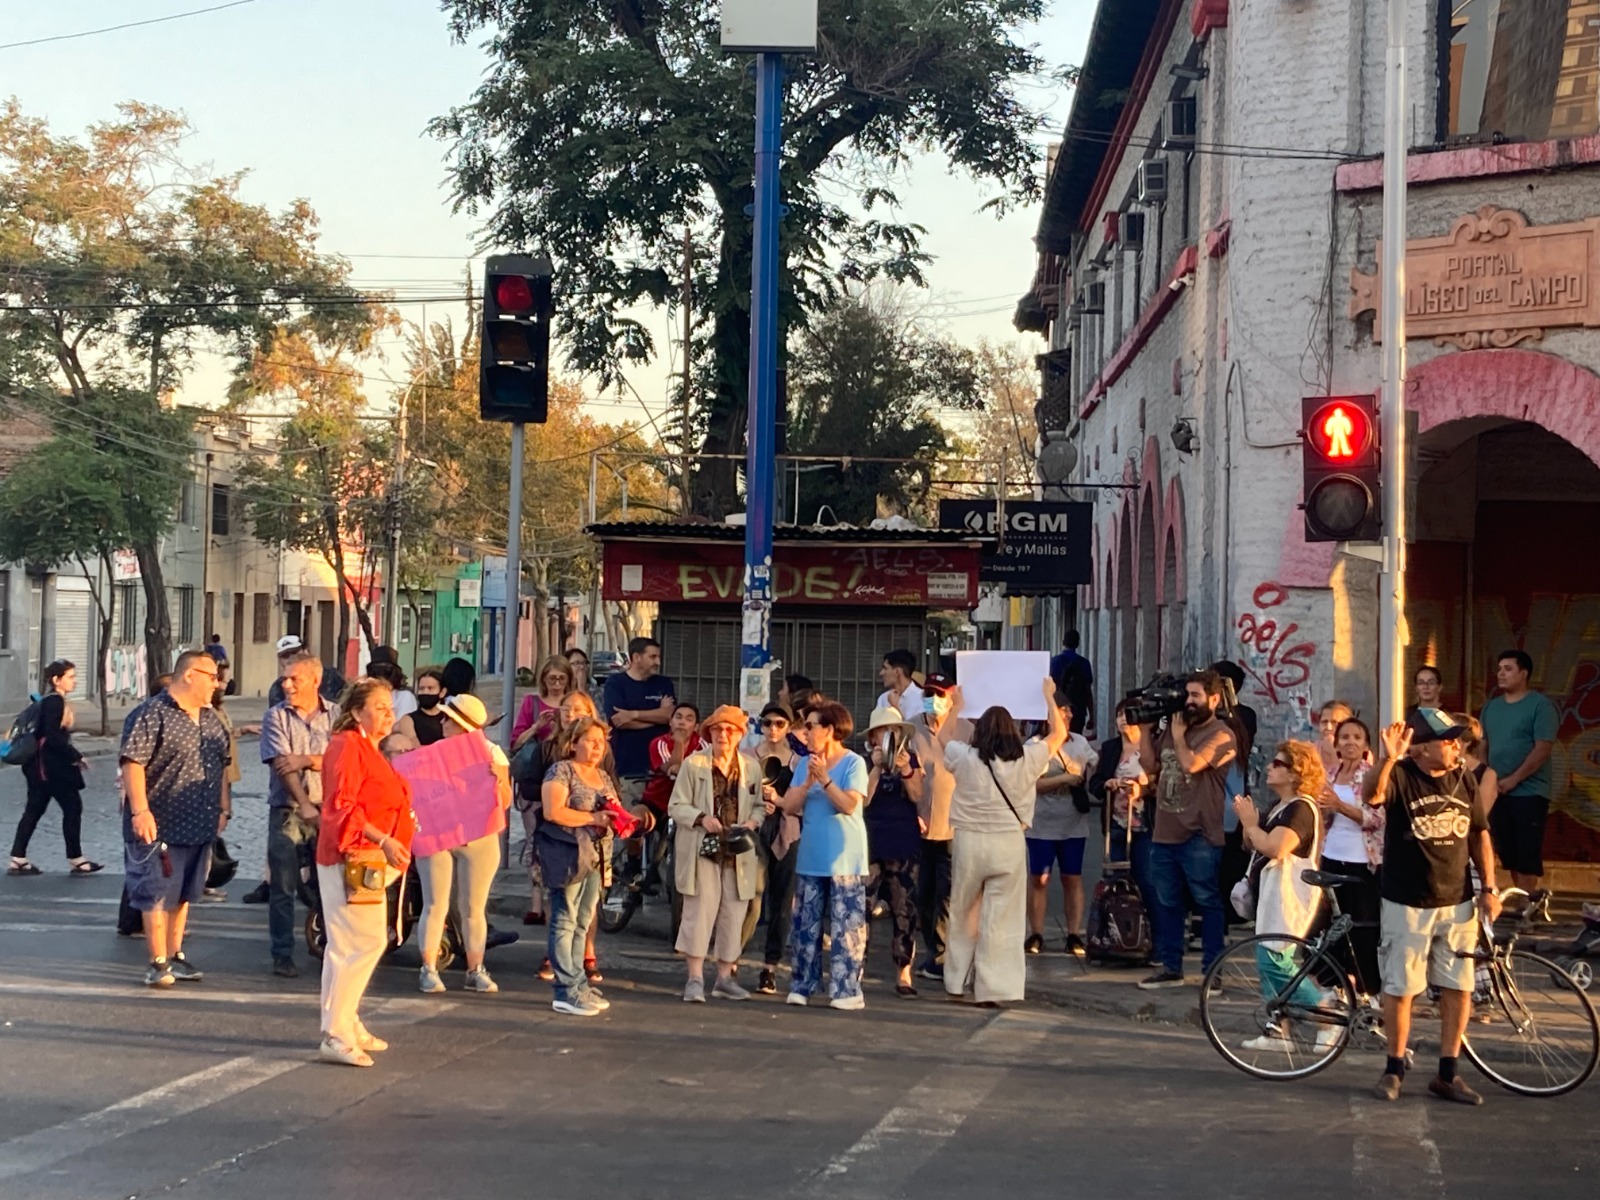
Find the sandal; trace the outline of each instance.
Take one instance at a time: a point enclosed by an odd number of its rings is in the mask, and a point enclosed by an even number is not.
[[[523,923],[526,926],[542,926],[546,924],[546,915],[541,911],[536,912],[531,910],[524,914]]]
[[[918,997],[918,990],[912,985],[908,984],[897,984],[895,989],[897,996],[908,999]]]
[[[18,859],[13,857],[10,861],[7,871],[7,875],[18,876],[36,876],[42,874],[42,870],[27,859]]]
[[[89,875],[105,869],[102,864],[86,859],[81,859],[71,865],[69,869],[69,875]]]
[[[596,958],[585,958],[583,965],[588,982],[592,984],[603,982],[604,978],[598,967]]]

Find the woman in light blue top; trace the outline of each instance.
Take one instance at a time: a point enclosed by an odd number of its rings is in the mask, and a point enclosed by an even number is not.
[[[825,919],[831,943],[829,958],[830,1007],[851,1011],[866,1007],[861,987],[867,936],[866,879],[869,871],[867,830],[863,816],[869,773],[866,762],[841,744],[854,732],[850,711],[834,701],[813,707],[802,730],[810,755],[795,763],[794,782],[782,801],[785,811],[802,816],[802,832],[796,864],[796,890],[791,945],[793,974],[787,1003],[804,1006],[821,983],[821,952]]]

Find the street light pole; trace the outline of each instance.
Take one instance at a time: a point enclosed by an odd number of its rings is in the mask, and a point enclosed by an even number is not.
[[[1409,7],[1403,0],[1388,0],[1388,19],[1384,121],[1382,252],[1382,387],[1380,416],[1382,456],[1383,549],[1380,581],[1379,662],[1379,720],[1386,724],[1402,720],[1406,695],[1404,657],[1408,637],[1405,612],[1407,446],[1405,412],[1406,349],[1405,273],[1408,133],[1406,114],[1406,17]]]
[[[780,214],[778,181],[781,146],[782,98],[782,55],[769,51],[758,54],[756,69],[756,128],[752,290],[751,299],[751,350],[748,385],[745,558],[741,661],[744,672],[741,690],[743,705],[754,712],[767,702],[767,678],[771,663],[770,639],[776,422],[779,226]]]
[[[401,508],[404,484],[407,439],[406,403],[410,387],[401,395],[397,413],[397,451],[391,494],[387,505],[388,533],[385,604],[381,636],[385,644],[398,648],[400,535],[401,531]]]

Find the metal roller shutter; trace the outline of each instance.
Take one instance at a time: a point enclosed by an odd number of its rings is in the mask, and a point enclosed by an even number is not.
[[[68,660],[75,663],[77,683],[72,698],[83,698],[90,694],[96,675],[96,667],[93,652],[93,608],[91,596],[85,591],[63,589],[58,578],[55,600],[54,658]]]

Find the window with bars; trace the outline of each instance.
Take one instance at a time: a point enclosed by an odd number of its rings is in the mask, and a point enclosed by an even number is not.
[[[430,648],[432,644],[433,628],[433,607],[430,603],[418,606],[417,633],[417,644],[419,648]]]
[[[115,585],[115,598],[118,626],[118,643],[123,644],[135,644],[138,640],[138,591],[139,585],[135,582],[123,582]]]
[[[178,616],[179,640],[184,643],[194,642],[196,635],[196,588],[192,585],[183,585],[178,588],[179,612]]]
[[[0,650],[11,650],[11,597],[10,593],[12,574],[9,570],[0,570]]]
[[[271,599],[268,593],[254,593],[252,600],[253,607],[252,616],[252,642],[258,644],[264,643],[270,640],[271,624]]]
[[[216,536],[229,536],[231,529],[232,518],[231,507],[231,488],[222,484],[212,484],[211,533]]]

